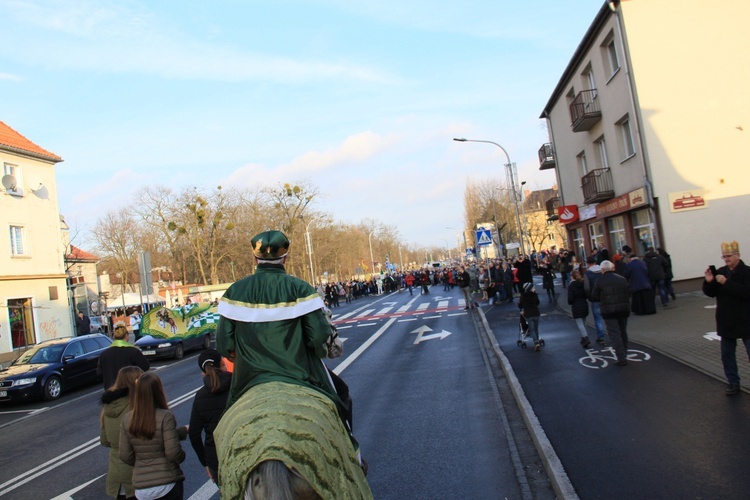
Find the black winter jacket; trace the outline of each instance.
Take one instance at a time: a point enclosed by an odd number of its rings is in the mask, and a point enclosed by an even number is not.
[[[667,262],[663,256],[653,251],[651,251],[646,253],[643,260],[645,261],[648,269],[648,276],[650,281],[653,282],[660,280],[664,280],[666,276]]]
[[[573,280],[568,286],[568,304],[571,305],[571,310],[573,318],[584,318],[589,314],[588,302],[584,288],[584,285],[582,281]]]
[[[608,318],[627,317],[630,313],[630,295],[629,286],[627,280],[621,276],[613,272],[606,272],[599,277],[594,285],[591,294],[592,301],[600,301],[602,318]]]
[[[195,396],[191,414],[188,432],[191,444],[196,453],[198,460],[204,467],[208,466],[214,471],[218,471],[218,460],[213,433],[218,424],[225,409],[231,383],[232,373],[222,371],[218,373],[220,381],[220,387],[219,392],[213,394],[210,390],[208,377],[203,378],[204,386],[199,389]],[[205,432],[205,442],[201,439]]]
[[[726,265],[718,269],[716,273],[727,277],[727,281],[722,286],[715,281],[709,283],[704,280],[702,290],[707,296],[716,298],[716,313],[717,333],[720,337],[731,338],[750,338],[750,268],[741,260],[732,272]]]
[[[520,297],[518,306],[523,312],[524,317],[528,318],[539,317],[540,313],[539,307],[540,301],[538,295],[532,291],[527,292],[523,292]]]

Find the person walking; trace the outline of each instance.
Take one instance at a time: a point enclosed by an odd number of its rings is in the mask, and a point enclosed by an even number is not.
[[[109,459],[105,490],[107,496],[119,499],[135,499],[135,494],[132,482],[133,467],[123,462],[119,456],[119,445],[120,427],[122,418],[127,411],[132,409],[130,402],[134,393],[135,382],[145,372],[136,366],[127,366],[119,370],[115,383],[102,394],[101,399],[102,409],[100,417],[100,445],[110,448]]]
[[[542,277],[542,287],[546,290],[548,297],[548,302],[551,303],[556,302],[557,299],[555,290],[554,283],[555,276],[554,271],[548,260],[546,258],[540,262],[539,267]]]
[[[154,372],[146,372],[136,380],[132,408],[122,417],[119,440],[119,457],[125,463],[133,466],[132,480],[136,498],[152,500],[183,500],[183,484],[185,477],[180,467],[186,456],[179,442],[187,437],[187,429],[183,426],[178,429],[175,416],[169,409],[161,380]]]
[[[629,287],[626,279],[614,272],[614,264],[606,259],[601,265],[602,274],[596,281],[591,291],[592,299],[600,302],[602,316],[605,322],[610,341],[617,357],[617,365],[624,366],[628,364],[627,359],[628,344],[627,323],[630,311],[630,296]]]
[[[750,268],[741,260],[739,246],[735,240],[730,243],[722,243],[721,247],[722,255],[725,265],[716,270],[712,265],[704,271],[703,294],[716,299],[716,322],[717,334],[721,339],[721,359],[727,383],[725,391],[726,395],[734,395],[740,392],[740,380],[736,358],[737,339],[741,339],[750,359]]]
[[[644,260],[647,266],[649,279],[651,283],[652,291],[654,297],[657,292],[660,297],[663,307],[667,307],[668,301],[668,297],[665,284],[667,265],[666,259],[661,255],[655,251],[653,247],[649,247],[644,257]]]
[[[590,309],[593,317],[597,335],[596,344],[605,345],[604,336],[605,338],[605,328],[603,319],[601,313],[600,302],[593,299],[591,293],[593,286],[601,275],[601,269],[600,265],[596,263],[596,256],[588,256],[586,263],[587,269],[584,274],[584,289],[587,297],[590,303]]]
[[[97,373],[102,376],[105,391],[115,384],[116,379],[121,368],[128,366],[137,366],[144,372],[149,370],[150,365],[148,360],[139,348],[127,342],[128,331],[124,322],[117,322],[114,327],[112,344],[100,354],[97,366]]]
[[[624,269],[624,276],[628,281],[632,299],[631,309],[634,314],[639,315],[644,315],[655,314],[656,310],[651,282],[648,275],[648,268],[645,262],[635,255],[631,255]]]
[[[539,338],[539,324],[540,312],[539,307],[540,301],[532,283],[525,283],[520,297],[518,306],[522,313],[528,324],[530,334],[534,342],[534,350],[539,351],[542,345]]]
[[[675,301],[676,297],[672,283],[673,277],[672,262],[670,254],[668,254],[664,248],[660,247],[656,250],[664,259],[666,263],[664,285],[666,291],[673,301]]]
[[[461,265],[459,268],[459,272],[457,275],[457,279],[458,285],[461,291],[464,298],[465,304],[465,310],[472,309],[474,308],[474,305],[471,292],[470,276],[465,266]]]
[[[232,377],[232,373],[228,372],[223,357],[215,349],[206,349],[199,354],[198,363],[202,373],[203,386],[196,393],[192,408],[188,431],[191,444],[201,464],[205,469],[209,477],[215,484],[218,480],[218,460],[213,433],[220,420],[226,406]]]
[[[585,320],[589,312],[588,302],[584,288],[584,280],[579,270],[572,270],[571,277],[571,281],[568,287],[568,293],[567,300],[571,308],[572,315],[579,329],[581,336],[580,343],[584,349],[588,348],[591,343],[586,328]]]
[[[132,313],[131,313],[129,321],[132,331],[134,335],[134,342],[137,342],[141,338],[140,331],[141,322],[142,318],[138,310],[139,309],[133,309]]]

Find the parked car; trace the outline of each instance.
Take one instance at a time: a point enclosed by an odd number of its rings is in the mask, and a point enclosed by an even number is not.
[[[63,392],[78,386],[101,382],[101,376],[97,374],[97,367],[100,354],[113,343],[111,339],[100,333],[75,337],[61,338],[40,342],[21,354],[8,368],[0,370],[0,401],[10,401],[40,399],[54,400],[60,397]]]
[[[138,340],[135,345],[140,348],[143,354],[149,359],[168,358],[181,359],[187,351],[195,349],[205,349],[209,348],[212,340],[212,332],[209,331],[199,335],[187,336],[175,336],[168,338],[160,338],[147,335]]]

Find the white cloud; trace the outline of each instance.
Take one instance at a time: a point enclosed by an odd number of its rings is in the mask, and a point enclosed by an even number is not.
[[[17,82],[21,82],[23,79],[19,76],[13,74],[5,73],[0,73],[0,80],[12,81]]]

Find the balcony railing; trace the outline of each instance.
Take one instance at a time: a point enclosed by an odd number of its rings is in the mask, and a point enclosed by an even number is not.
[[[582,177],[582,187],[584,198],[584,203],[589,204],[603,201],[614,197],[614,192],[612,176],[610,168],[593,170]]]
[[[561,203],[560,198],[556,196],[546,201],[546,209],[547,221],[553,221],[558,220],[558,214],[557,210]]]
[[[555,156],[554,151],[550,143],[546,143],[539,149],[538,156],[539,154],[540,170],[555,168],[556,164]]]
[[[582,91],[578,94],[570,105],[570,112],[572,124],[572,128],[574,132],[587,131],[591,129],[601,118],[601,111],[596,89]]]

